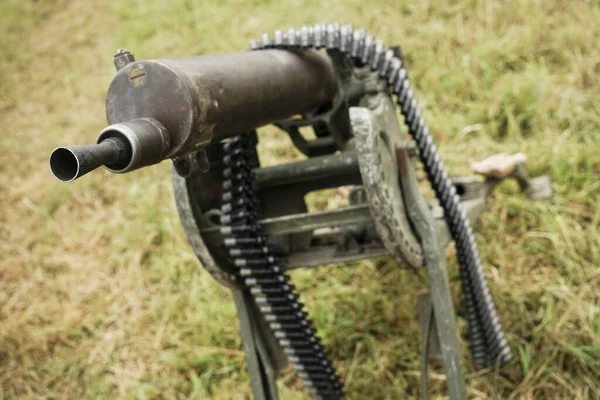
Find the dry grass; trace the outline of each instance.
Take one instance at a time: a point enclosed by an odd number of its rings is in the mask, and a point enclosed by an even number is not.
[[[248,398],[249,387],[232,300],[198,265],[187,244],[172,201],[167,164],[120,177],[99,171],[72,185],[60,184],[52,178],[46,164],[49,152],[58,144],[90,142],[104,125],[103,96],[112,75],[111,55],[119,46],[131,49],[141,59],[243,50],[249,39],[266,30],[325,20],[340,20],[369,27],[389,43],[400,43],[445,159],[454,172],[466,172],[468,160],[501,151],[529,153],[531,172],[551,174],[556,196],[549,202],[529,203],[510,182],[502,186],[477,228],[482,257],[517,359],[500,372],[474,371],[464,355],[470,398],[600,398],[600,34],[600,8],[597,1],[528,0],[443,2],[439,0],[361,2],[357,0],[312,2],[289,1],[209,1],[112,2],[4,0],[0,5],[0,121],[3,128],[0,143],[0,398]],[[422,287],[418,280],[384,260],[351,266],[334,266],[294,274],[305,300],[347,384],[348,398],[401,398],[418,396],[418,329],[415,316],[415,295]],[[272,159],[290,158],[288,143],[270,132],[261,143]],[[307,398],[292,373],[279,379],[283,399]],[[434,394],[444,396],[444,376],[434,375]],[[456,264],[451,261],[452,284],[457,293]]]

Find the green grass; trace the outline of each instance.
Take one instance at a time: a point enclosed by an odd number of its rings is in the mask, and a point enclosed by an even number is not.
[[[121,46],[130,50],[140,59],[183,56],[242,50],[262,32],[307,23],[337,20],[368,28],[389,44],[401,44],[417,91],[446,163],[453,173],[468,173],[468,162],[502,151],[528,153],[530,173],[551,175],[555,197],[546,202],[528,202],[513,183],[502,184],[476,229],[486,272],[517,359],[500,371],[475,371],[463,352],[469,397],[484,399],[509,398],[600,398],[600,7],[597,1],[526,0],[488,1],[310,1],[147,1],[112,2],[4,0],[0,5],[0,118],[0,359],[0,398],[193,398],[240,399],[249,397],[250,391],[233,304],[228,291],[217,284],[198,264],[181,229],[172,198],[168,163],[122,176],[98,171],[71,185],[59,184],[50,174],[46,163],[51,150],[58,145],[90,142],[105,124],[103,97],[113,74],[111,55]],[[346,385],[349,399],[419,397],[419,333],[415,310],[416,294],[425,288],[418,279],[386,259],[293,273],[294,277]],[[267,128],[261,143],[262,157],[269,163],[297,157],[288,140]],[[297,378],[289,371],[278,380],[283,399],[308,398]],[[446,391],[441,369],[432,368],[433,395],[444,398]],[[453,291],[459,292],[455,260],[449,262]],[[312,199],[316,208],[327,206],[327,200],[317,196]]]

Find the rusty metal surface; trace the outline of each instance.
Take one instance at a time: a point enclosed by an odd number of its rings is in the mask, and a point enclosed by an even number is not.
[[[259,126],[314,109],[332,100],[337,89],[331,63],[325,55],[314,51],[293,52],[278,50],[268,50],[263,52],[246,52],[185,58],[138,61],[127,64],[118,71],[109,88],[106,103],[107,119],[112,124],[145,117],[155,118],[165,126],[171,135],[171,146],[168,157],[179,156],[207,145],[212,140],[217,141],[231,135],[251,130]]]
[[[371,213],[381,240],[390,253],[405,266],[416,268],[423,266],[423,254],[419,240],[415,235],[407,217],[401,190],[395,157],[394,148],[405,144],[394,110],[389,97],[380,94],[370,97],[369,108],[351,108],[350,112],[352,128],[356,139],[356,148],[358,153],[360,169],[370,206]]]

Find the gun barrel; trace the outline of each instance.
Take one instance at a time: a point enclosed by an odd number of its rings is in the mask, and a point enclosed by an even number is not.
[[[50,160],[51,169],[58,179],[68,183],[102,165],[112,172],[121,173],[157,163],[167,158],[181,157],[205,148],[209,143],[252,130],[260,126],[319,108],[332,102],[337,92],[337,82],[330,59],[324,53],[312,50],[294,51],[262,50],[258,51],[175,59],[163,59],[132,62],[118,71],[109,88],[106,100],[106,110],[109,126],[100,132],[96,145],[57,148],[52,154]]]

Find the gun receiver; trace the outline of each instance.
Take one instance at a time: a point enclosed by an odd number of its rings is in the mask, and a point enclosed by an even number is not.
[[[177,169],[184,176],[189,174],[190,165],[184,158],[204,149],[210,143],[298,114],[304,113],[331,103],[337,91],[337,85],[330,59],[321,52],[313,51],[292,52],[281,50],[268,50],[259,52],[246,52],[175,59],[166,59],[131,62],[118,71],[109,88],[106,100],[106,112],[109,125],[97,137],[97,145],[56,148],[50,158],[50,167],[60,181],[71,182],[103,164],[110,172],[122,173],[158,163],[167,158],[182,160]]]

